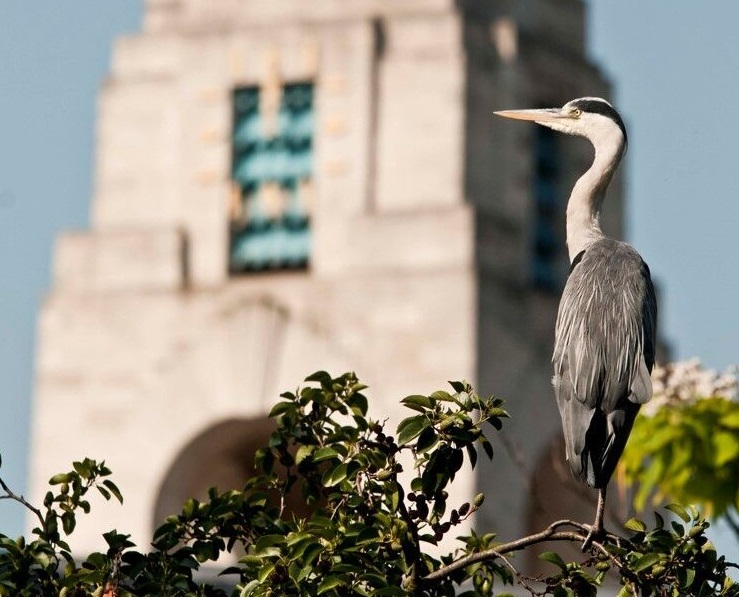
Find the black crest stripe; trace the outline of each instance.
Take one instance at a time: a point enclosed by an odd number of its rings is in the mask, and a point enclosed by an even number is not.
[[[619,113],[611,106],[607,102],[590,99],[583,99],[573,102],[571,105],[581,109],[584,112],[600,114],[614,121],[619,127],[624,135],[624,139],[627,139],[627,135],[625,125]]]

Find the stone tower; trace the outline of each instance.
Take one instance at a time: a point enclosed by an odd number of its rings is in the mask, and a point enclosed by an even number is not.
[[[609,96],[608,85],[584,53],[584,7],[580,0],[313,0],[147,0],[142,32],[117,41],[110,73],[100,92],[95,181],[90,231],[62,234],[55,248],[52,290],[40,313],[30,493],[39,502],[49,476],[85,456],[106,460],[125,496],[125,504],[96,504],[75,532],[74,547],[82,552],[102,549],[100,532],[118,527],[144,546],[156,522],[210,485],[237,487],[248,472],[251,452],[266,438],[265,414],[281,391],[294,388],[313,370],[355,370],[370,386],[371,414],[396,421],[403,415],[397,401],[405,395],[442,388],[447,379],[470,379],[481,391],[504,396],[513,415],[492,466],[463,474],[455,484],[457,500],[487,488],[492,507],[479,515],[476,523],[510,538],[528,529],[531,517],[530,478],[560,428],[549,384],[549,360],[558,295],[567,271],[563,205],[574,177],[590,164],[590,145],[494,118],[494,109],[556,105],[583,95]],[[606,230],[620,235],[620,181],[615,181],[604,214]]]

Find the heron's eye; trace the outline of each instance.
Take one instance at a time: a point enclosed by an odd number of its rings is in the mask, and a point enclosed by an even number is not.
[[[580,117],[582,113],[581,109],[577,108],[574,108],[571,113],[573,117],[578,118]]]

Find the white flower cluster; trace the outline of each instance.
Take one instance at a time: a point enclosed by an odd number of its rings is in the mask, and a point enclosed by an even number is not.
[[[661,365],[655,364],[652,372],[653,398],[643,407],[642,412],[648,416],[653,416],[663,405],[691,404],[700,399],[715,397],[720,397],[732,400],[736,399],[739,386],[739,367],[734,366],[721,373],[711,369],[703,368],[698,358]]]

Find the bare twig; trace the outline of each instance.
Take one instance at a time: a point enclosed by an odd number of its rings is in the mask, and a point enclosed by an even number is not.
[[[515,576],[518,583],[533,596],[541,596],[545,595],[545,592],[537,591],[526,582],[528,580],[538,580],[536,579],[527,579],[510,561],[510,560],[503,555],[500,555],[500,559],[504,562]]]
[[[8,486],[2,478],[0,478],[0,487],[5,491],[5,495],[0,495],[0,500],[5,499],[9,499],[17,502],[21,504],[33,513],[39,520],[43,528],[43,526],[45,521],[40,510],[31,504],[21,495],[15,494]]]

